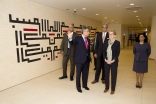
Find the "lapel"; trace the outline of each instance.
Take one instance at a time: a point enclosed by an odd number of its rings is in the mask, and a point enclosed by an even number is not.
[[[106,38],[107,39],[109,39],[109,33],[107,31]]]
[[[90,41],[87,37],[88,45],[88,51],[90,48]]]
[[[101,42],[103,45],[103,40],[102,35],[103,37],[103,32],[101,32],[100,37]]]
[[[86,49],[88,52],[90,49],[90,41],[88,37],[87,36],[88,46],[88,50]],[[86,47],[85,46],[85,48],[86,48]]]
[[[113,50],[116,44],[116,40],[115,40],[111,48],[113,49],[111,50]]]
[[[80,38],[82,42],[85,49],[86,49],[85,43],[83,38],[81,34],[81,38]],[[88,42],[88,39],[87,40]]]
[[[68,34],[66,33],[67,34],[63,34],[66,35],[66,40],[65,40],[68,45]]]
[[[72,40],[73,39],[75,38],[75,32],[73,32]]]
[[[107,31],[105,38],[104,43],[103,42],[103,32],[101,32],[101,36],[100,36],[102,44],[103,44],[105,43],[105,41],[109,39],[109,33]]]

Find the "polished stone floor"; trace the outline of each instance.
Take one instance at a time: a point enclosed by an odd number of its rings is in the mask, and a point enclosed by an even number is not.
[[[70,79],[69,78],[61,80],[57,79],[62,75],[62,69],[57,70],[45,75],[29,81],[11,88],[0,92],[0,104],[156,104],[156,62],[153,60],[149,60],[149,72],[144,75],[143,86],[141,89],[136,88],[135,85],[135,72],[132,71],[133,61],[132,47],[127,47],[121,50],[120,59],[118,70],[117,84],[115,93],[114,95],[110,95],[110,91],[106,92],[108,93],[103,93],[105,86],[100,81],[96,84],[91,84],[94,78],[95,72],[93,69],[94,68],[93,63],[91,63],[90,68],[88,84],[88,86],[90,89],[89,91],[82,89],[83,93],[78,93],[76,89],[75,83],[75,79],[74,77],[74,81],[70,81]],[[69,72],[68,70],[68,74],[69,76]]]

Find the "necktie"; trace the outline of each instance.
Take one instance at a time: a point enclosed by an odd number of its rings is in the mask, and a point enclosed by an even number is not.
[[[83,38],[85,39],[85,44],[87,51],[88,49],[88,43],[87,38]]]
[[[104,44],[105,37],[105,31],[102,37],[103,42]]]

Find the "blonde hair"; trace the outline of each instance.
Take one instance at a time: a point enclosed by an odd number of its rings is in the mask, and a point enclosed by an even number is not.
[[[112,29],[108,32],[113,32],[114,35],[116,35],[116,31],[113,29]]]

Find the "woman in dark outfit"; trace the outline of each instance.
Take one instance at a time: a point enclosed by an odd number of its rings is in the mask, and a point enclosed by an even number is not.
[[[104,61],[105,73],[105,88],[104,93],[106,93],[109,89],[109,82],[110,70],[111,72],[111,93],[110,93],[111,95],[114,94],[115,90],[117,75],[118,62],[118,58],[120,53],[120,42],[116,40],[115,41],[116,34],[115,30],[110,30],[109,35],[109,40],[104,44],[103,49],[103,55],[105,62]]]
[[[148,71],[148,58],[151,53],[151,48],[149,43],[148,42],[147,36],[144,34],[139,34],[136,40],[136,42],[133,48],[134,58],[133,71],[137,72],[136,73],[136,88],[142,88],[142,84],[144,73],[147,73]]]

